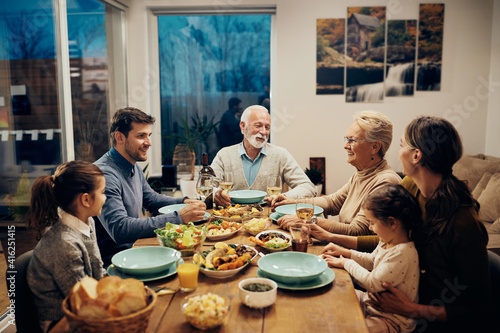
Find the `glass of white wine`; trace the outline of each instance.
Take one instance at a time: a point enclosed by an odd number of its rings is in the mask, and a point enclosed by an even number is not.
[[[281,176],[271,176],[268,178],[267,189],[267,193],[271,196],[276,196],[282,193],[282,183]],[[270,214],[271,205],[268,201],[268,217]]]
[[[314,197],[310,196],[299,196],[296,203],[296,214],[299,219],[303,220],[304,223],[307,223],[309,220],[314,214],[315,207],[314,204]]]
[[[228,193],[232,190],[234,186],[234,182],[233,173],[231,172],[224,172],[222,180],[220,183],[220,188],[227,192]]]
[[[202,201],[205,202],[205,199],[212,193],[214,184],[214,177],[211,175],[205,174],[201,174],[198,179],[196,186],[196,190]]]

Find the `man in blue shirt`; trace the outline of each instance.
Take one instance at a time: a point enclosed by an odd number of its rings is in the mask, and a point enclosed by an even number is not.
[[[111,120],[110,133],[112,148],[95,163],[103,171],[106,181],[105,195],[107,199],[98,218],[101,223],[96,223],[96,232],[101,255],[105,264],[109,264],[112,256],[123,249],[131,248],[134,242],[140,238],[153,237],[155,229],[164,227],[167,222],[178,224],[186,223],[202,219],[206,208],[203,202],[186,198],[174,198],[156,193],[148,184],[140,167],[136,162],[147,160],[147,152],[151,144],[150,137],[152,133],[151,125],[155,122],[155,118],[135,108],[129,107],[117,111]],[[162,206],[184,203],[190,204],[176,212],[153,217],[139,218],[143,207],[155,214]]]

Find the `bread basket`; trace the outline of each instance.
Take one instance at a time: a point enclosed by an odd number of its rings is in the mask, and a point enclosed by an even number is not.
[[[69,300],[69,294],[64,300],[62,304],[62,308],[70,327],[70,332],[93,333],[97,332],[104,333],[121,333],[125,332],[130,333],[142,333],[147,331],[148,326],[151,313],[157,300],[157,296],[150,288],[146,287],[147,301],[147,306],[144,308],[134,313],[125,316],[117,317],[112,317],[104,319],[85,319],[78,316],[72,312]]]

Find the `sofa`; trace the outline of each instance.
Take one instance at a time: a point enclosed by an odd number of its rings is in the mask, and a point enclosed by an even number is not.
[[[464,155],[454,166],[453,173],[458,179],[465,180],[471,190],[474,197],[480,204],[480,210],[479,214],[482,222],[488,232],[489,237],[488,248],[500,255],[500,158],[481,154],[476,155]]]

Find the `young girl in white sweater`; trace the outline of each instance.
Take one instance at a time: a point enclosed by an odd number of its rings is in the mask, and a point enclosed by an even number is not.
[[[32,188],[30,210],[27,226],[35,232],[40,240],[34,250],[27,272],[27,282],[34,295],[34,299],[41,328],[45,332],[49,330],[53,324],[63,317],[62,306],[63,299],[67,296],[74,284],[87,275],[99,280],[105,273],[96,239],[94,221],[91,217],[99,215],[106,198],[104,194],[105,186],[105,180],[102,172],[98,167],[89,162],[79,161],[71,161],[57,167],[54,175],[38,177]]]
[[[370,332],[410,332],[414,330],[415,324],[414,320],[400,315],[382,312],[371,306],[369,301],[368,292],[375,293],[385,291],[382,282],[389,282],[396,288],[402,291],[413,301],[417,301],[419,278],[419,264],[417,251],[411,237],[416,235],[421,225],[421,210],[414,198],[401,185],[387,185],[369,194],[362,206],[366,217],[370,223],[370,230],[379,236],[380,241],[376,249],[371,253],[365,253],[346,249],[332,243],[328,244],[323,251],[325,259],[330,266],[346,269],[358,285],[367,290],[367,292],[355,290],[363,310],[368,328]]]

